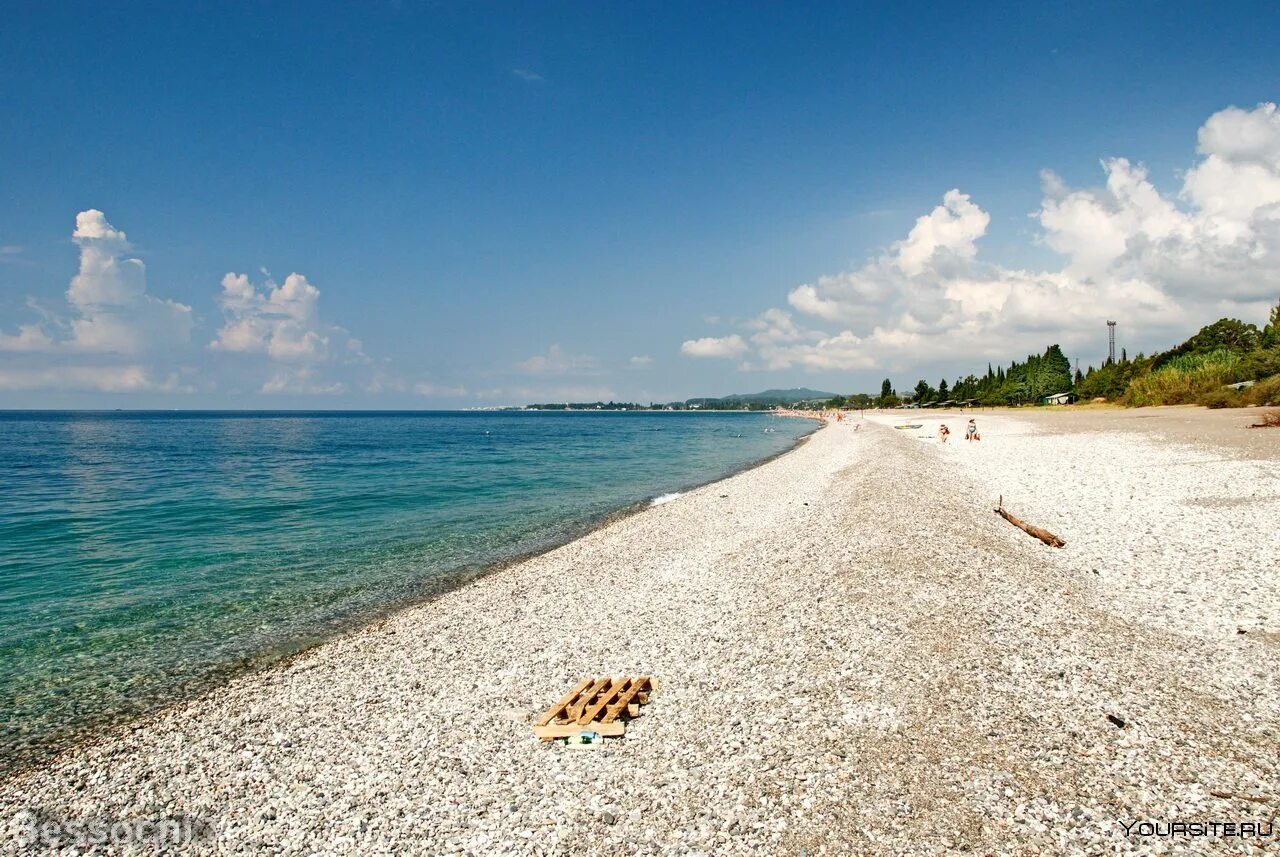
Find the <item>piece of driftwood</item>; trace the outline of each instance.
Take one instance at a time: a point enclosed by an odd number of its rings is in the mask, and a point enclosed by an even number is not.
[[[1270,801],[1270,797],[1262,795],[1249,795],[1236,793],[1228,791],[1211,789],[1208,793],[1213,796],[1225,799],[1239,799],[1254,802],[1265,803]]]
[[[1037,538],[1049,546],[1060,548],[1064,546],[1065,542],[1054,534],[1042,528],[1024,522],[1004,509],[1001,495],[998,507],[994,511],[1003,518],[1028,534]]]
[[[1265,412],[1262,416],[1262,422],[1254,423],[1250,424],[1249,428],[1260,428],[1271,427],[1280,428],[1280,411]]]

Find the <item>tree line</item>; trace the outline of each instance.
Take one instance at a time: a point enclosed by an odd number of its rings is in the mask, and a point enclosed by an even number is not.
[[[987,366],[985,373],[962,376],[949,383],[944,377],[935,386],[921,378],[912,389],[900,391],[885,377],[878,395],[861,393],[836,397],[826,404],[832,407],[889,407],[969,402],[990,406],[1030,404],[1064,392],[1086,400],[1102,399],[1132,406],[1197,403],[1212,407],[1280,403],[1280,303],[1275,305],[1264,327],[1226,317],[1200,329],[1193,337],[1166,351],[1130,358],[1124,349],[1117,359],[1076,371],[1058,343],[1005,367]]]
[[[1030,354],[1021,362],[1014,360],[1006,367],[995,368],[989,363],[983,375],[972,374],[956,378],[950,385],[944,377],[936,386],[921,378],[912,389],[899,393],[889,378],[883,380],[879,396],[844,397],[851,404],[855,398],[863,398],[868,404],[858,406],[896,407],[904,404],[931,405],[946,402],[972,402],[985,405],[1013,405],[1037,401],[1048,395],[1073,392],[1074,384],[1070,361],[1058,344],[1052,344],[1041,354]]]

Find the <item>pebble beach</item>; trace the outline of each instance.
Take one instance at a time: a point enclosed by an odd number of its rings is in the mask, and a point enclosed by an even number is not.
[[[34,820],[72,825],[179,816],[198,820],[198,836],[160,849],[193,854],[1270,854],[1280,849],[1280,835],[1160,836],[1160,826],[1175,822],[1279,823],[1280,801],[1280,430],[1244,428],[1249,418],[1185,409],[1077,414],[977,413],[982,441],[964,442],[965,415],[887,413],[829,423],[786,455],[611,522],[581,538],[115,731],[0,783],[0,854],[47,853],[47,844],[31,841]],[[532,721],[584,676],[652,674],[660,687],[622,737],[581,749],[535,740]],[[1065,548],[1049,548],[992,513],[999,496],[1013,513],[1062,537]],[[940,420],[955,432],[945,445],[936,440]]]

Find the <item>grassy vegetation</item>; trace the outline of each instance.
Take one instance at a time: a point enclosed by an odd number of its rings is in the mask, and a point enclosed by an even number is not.
[[[1133,379],[1121,399],[1124,404],[1134,406],[1189,404],[1198,403],[1202,397],[1223,391],[1224,385],[1234,380],[1242,362],[1241,354],[1225,349],[1218,349],[1202,353],[1181,354],[1154,370]]]

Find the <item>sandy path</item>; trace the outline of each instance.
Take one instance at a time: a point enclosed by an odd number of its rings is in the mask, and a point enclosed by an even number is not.
[[[823,429],[790,455],[621,521],[565,546],[163,714],[134,730],[0,786],[0,818],[10,818],[10,837],[22,831],[21,810],[37,807],[54,818],[152,817],[182,811],[207,819],[212,832],[192,850],[221,853],[951,853],[1161,853],[1170,842],[1125,835],[1121,825],[1140,820],[1264,820],[1280,809],[1280,647],[1268,634],[1277,608],[1268,606],[1249,633],[1237,634],[1220,601],[1193,628],[1146,620],[1112,577],[1092,573],[1080,552],[1113,530],[1071,537],[1065,551],[1047,549],[991,514],[988,497],[1038,435],[1009,431],[986,465],[882,426],[840,424]],[[527,721],[584,674],[654,673],[664,686],[624,738],[592,752],[538,744]],[[1198,852],[1261,853],[1259,841],[1219,838],[1175,844]],[[1045,475],[1026,469],[1020,497],[1032,514],[1054,507],[1057,497],[1026,487]],[[1249,505],[1226,505],[1221,513],[1245,526]],[[1113,452],[1106,436],[1091,447],[1104,457]],[[1260,803],[1211,793],[1263,796]]]

